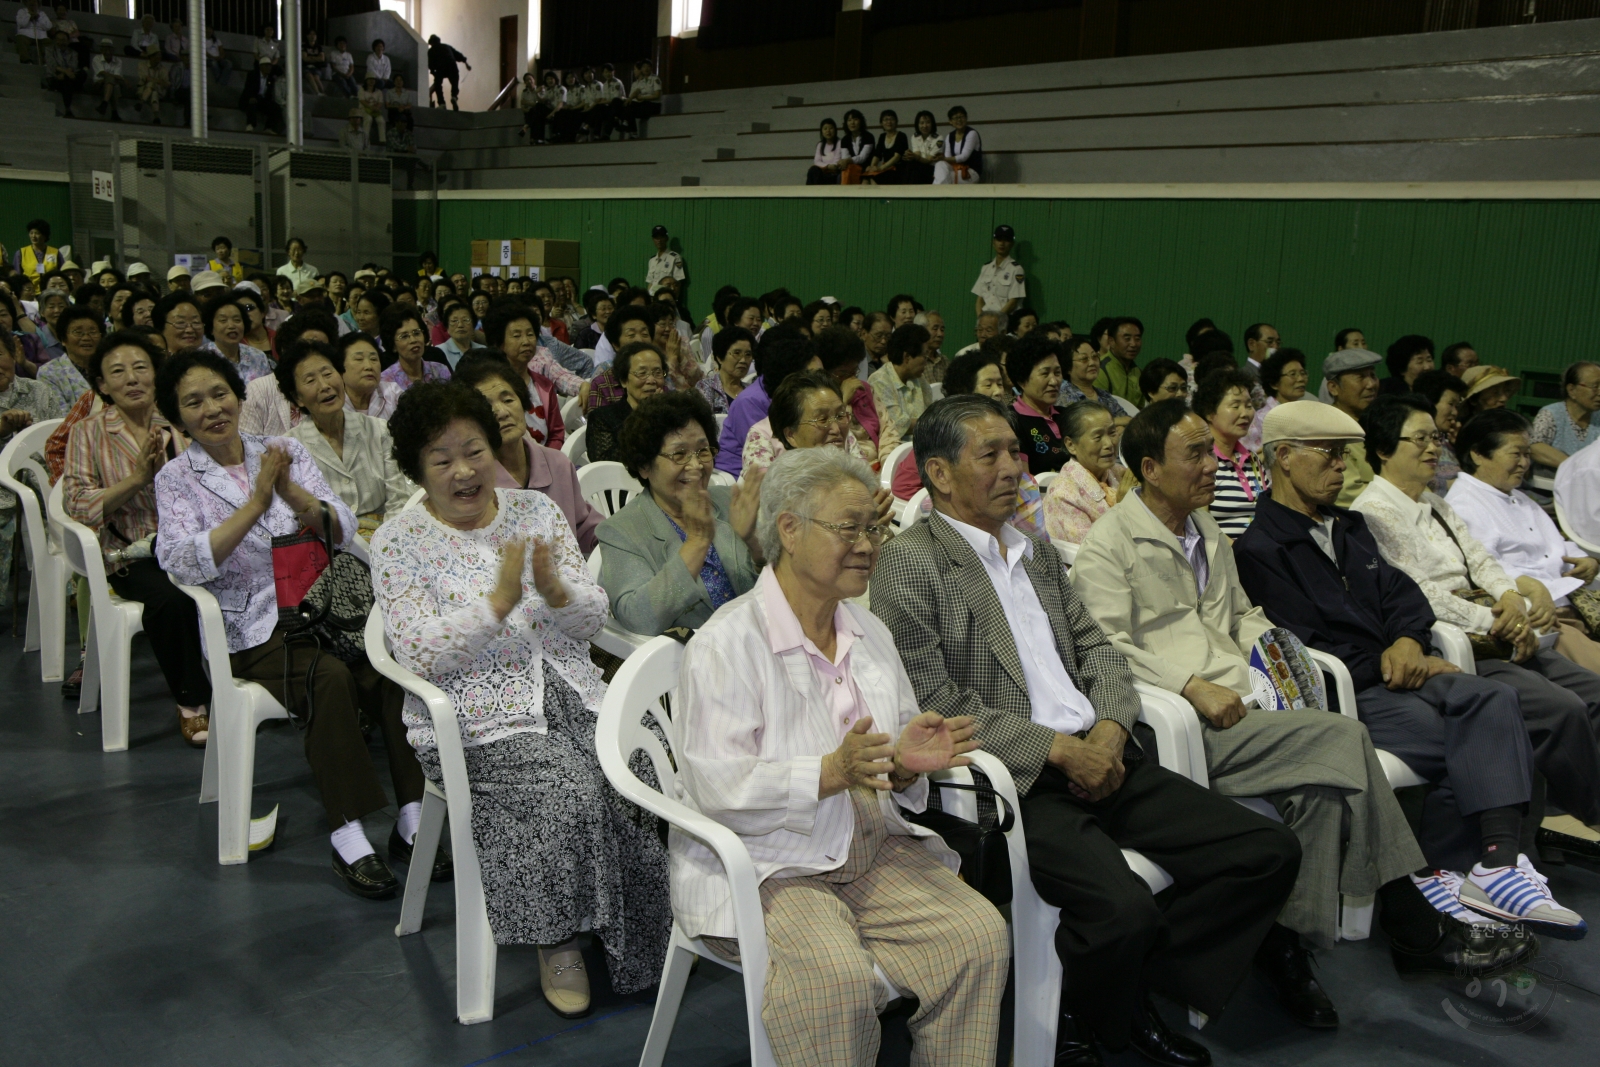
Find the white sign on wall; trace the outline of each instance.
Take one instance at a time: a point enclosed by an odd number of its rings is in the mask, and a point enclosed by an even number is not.
[[[115,202],[114,177],[112,173],[101,171],[91,171],[92,198],[107,202]]]

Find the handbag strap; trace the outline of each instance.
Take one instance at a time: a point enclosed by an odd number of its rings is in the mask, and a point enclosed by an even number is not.
[[[937,787],[942,789],[947,788],[974,792],[978,795],[994,800],[1003,814],[996,828],[1002,833],[1008,833],[1015,825],[1015,810],[992,786],[950,781],[937,782]]]

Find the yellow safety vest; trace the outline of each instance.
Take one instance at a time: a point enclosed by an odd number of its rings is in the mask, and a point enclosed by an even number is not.
[[[47,245],[46,252],[42,260],[38,258],[32,245],[28,243],[21,251],[21,270],[37,287],[40,283],[41,274],[58,268],[60,264],[59,249]]]

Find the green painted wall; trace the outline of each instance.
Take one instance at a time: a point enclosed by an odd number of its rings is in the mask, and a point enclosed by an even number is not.
[[[1316,370],[1340,327],[1359,326],[1376,348],[1405,333],[1423,332],[1441,346],[1466,338],[1490,361],[1522,369],[1559,370],[1572,360],[1600,355],[1600,202],[1496,201],[1363,201],[878,199],[842,198],[441,201],[442,258],[448,270],[467,270],[471,239],[545,238],[581,241],[584,286],[620,275],[642,281],[654,223],[667,224],[689,267],[691,308],[698,319],[722,283],[756,294],[783,284],[806,300],[825,294],[868,307],[881,307],[902,290],[945,312],[952,341],[971,341],[971,286],[985,258],[993,225],[1009,222],[1019,234],[1017,254],[1029,273],[1030,300],[1046,320],[1063,318],[1082,331],[1101,315],[1135,314],[1146,323],[1145,357],[1181,355],[1184,331],[1195,318],[1208,315],[1232,335],[1242,354],[1243,328],[1260,319],[1276,324],[1287,344],[1307,351]]]
[[[29,220],[42,217],[52,224],[52,244],[71,243],[72,234],[69,186],[65,182],[31,181],[0,177],[0,241],[6,248],[8,259],[28,241],[26,225]]]

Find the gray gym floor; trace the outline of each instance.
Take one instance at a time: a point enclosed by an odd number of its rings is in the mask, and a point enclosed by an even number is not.
[[[37,654],[24,654],[6,613],[0,658],[0,1065],[280,1065],[616,1065],[635,1064],[648,1028],[652,994],[618,997],[605,987],[602,954],[590,952],[596,1006],[589,1019],[567,1021],[550,1012],[539,993],[536,954],[526,947],[500,950],[495,1020],[467,1028],[454,1023],[454,924],[451,886],[434,886],[421,934],[395,938],[399,901],[367,902],[346,892],[330,869],[328,837],[296,734],[284,724],[269,724],[259,733],[254,812],[282,805],[276,844],[243,866],[221,867],[215,861],[215,806],[197,804],[202,754],[181,744],[174,711],[143,638],[137,639],[130,750],[101,753],[98,714],[80,715],[55,684],[40,684]],[[1335,1033],[1308,1033],[1284,1019],[1257,978],[1249,979],[1227,1012],[1200,1035],[1220,1065],[1514,1064],[1532,1067],[1593,1063],[1600,1026],[1600,936],[1582,943],[1545,940],[1541,959],[1514,981],[1472,989],[1453,979],[1402,981],[1395,976],[1382,936],[1319,953],[1320,973],[1344,1020]],[[741,986],[733,973],[705,964],[689,984],[667,1063],[679,1067],[719,1067],[747,1062]],[[1600,870],[1575,864],[1546,868],[1558,897],[1600,925]],[[392,825],[393,809],[367,825],[380,851]],[[905,1040],[889,1037],[882,1062],[906,1063]],[[1130,1053],[1110,1060],[1119,1065],[1145,1062]]]

